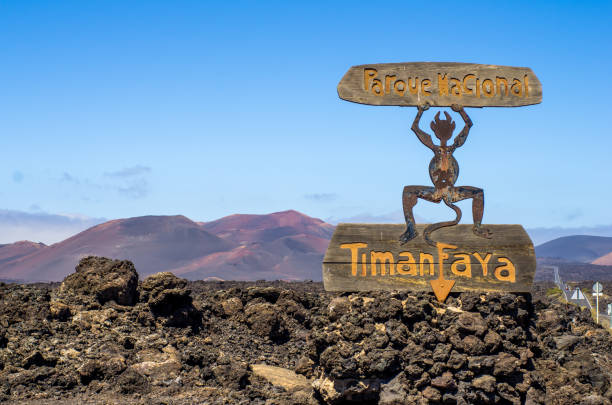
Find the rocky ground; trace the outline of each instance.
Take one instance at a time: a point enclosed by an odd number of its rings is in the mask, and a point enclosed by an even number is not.
[[[27,404],[63,403],[186,404],[317,404],[321,403],[422,404],[432,403],[469,404],[612,404],[612,334],[593,323],[589,313],[572,306],[526,295],[454,293],[441,305],[432,294],[376,292],[345,294],[323,292],[321,283],[243,282],[188,282],[164,272],[140,281],[131,262],[87,257],[61,285],[32,285],[0,284],[0,402]]]

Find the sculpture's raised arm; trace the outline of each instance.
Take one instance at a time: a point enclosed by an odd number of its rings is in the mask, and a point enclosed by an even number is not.
[[[463,119],[465,123],[465,125],[461,132],[456,136],[452,148],[455,149],[461,147],[465,142],[469,133],[470,129],[473,124],[471,120],[465,111],[463,107],[455,104],[451,106],[452,110],[459,113]]]
[[[431,136],[419,128],[419,123],[422,116],[423,112],[429,108],[429,104],[426,104],[418,106],[418,112],[412,125],[411,130],[416,134],[418,138],[424,145],[433,150],[436,146],[433,143]]]

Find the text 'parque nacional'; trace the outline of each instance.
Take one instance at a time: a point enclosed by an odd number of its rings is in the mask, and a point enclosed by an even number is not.
[[[468,73],[461,78],[449,77],[449,73],[437,73],[437,77],[429,78],[424,78],[404,76],[403,78],[398,74],[379,76],[377,69],[369,68],[364,68],[363,86],[365,91],[369,91],[376,96],[393,95],[403,97],[409,94],[424,96],[424,101],[436,91],[441,96],[454,96],[459,103],[463,96],[486,97],[491,98],[497,96],[510,96],[528,98],[529,94],[529,79],[527,74],[520,78],[509,78],[497,76],[490,78],[481,78],[472,73]]]
[[[432,106],[449,106],[457,104],[467,107],[506,106],[513,107],[540,103],[542,99],[542,91],[540,81],[529,68],[457,63],[411,62],[352,66],[338,85],[338,93],[340,98],[357,103],[379,105],[418,106],[426,103]]]

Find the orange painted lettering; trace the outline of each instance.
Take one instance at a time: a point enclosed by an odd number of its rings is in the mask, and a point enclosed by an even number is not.
[[[389,263],[389,267],[390,269],[389,274],[394,276],[395,272],[395,267],[394,260],[393,256],[391,252],[383,252],[371,251],[371,273],[374,277],[377,273],[377,262],[380,261],[381,275],[386,275],[386,263]]]
[[[505,281],[513,283],[516,281],[516,270],[514,264],[507,258],[503,257],[499,257],[498,260],[500,263],[504,263],[504,265],[496,267],[494,274],[497,279],[501,281]],[[503,271],[507,273],[506,275],[502,274]]]
[[[402,260],[398,261],[396,268],[398,274],[404,275],[408,275],[417,276],[417,266],[413,255],[409,252],[402,252],[398,254],[401,257],[406,257],[408,260]],[[409,270],[405,270],[405,266],[407,266]]]
[[[391,94],[391,83],[398,77],[394,75],[392,76],[386,75],[385,78],[385,94]]]
[[[342,244],[341,243],[340,248],[345,249],[350,249],[351,253],[351,265],[352,275],[355,276],[357,275],[357,270],[358,250],[361,248],[366,248],[368,245],[365,243],[348,243],[346,244]]]
[[[455,257],[460,257],[460,259],[454,261],[451,265],[451,269],[452,273],[459,276],[471,278],[472,277],[471,268],[471,262],[469,254],[456,254]],[[459,266],[464,266],[464,270],[459,270]]]
[[[442,75],[438,73],[438,83],[439,95],[448,95],[448,79],[446,74]]]
[[[430,275],[434,275],[434,267],[433,258],[432,254],[420,253],[419,260],[420,275],[423,276],[425,271],[425,261],[426,259],[429,265],[429,271]]]
[[[463,93],[468,95],[472,95],[474,92],[472,88],[468,87],[467,81],[470,80],[475,79],[475,75],[471,74],[469,74],[465,76],[463,80]]]
[[[366,91],[370,89],[370,81],[377,76],[377,69],[365,68],[364,71],[364,90],[366,90]]]
[[[480,262],[482,268],[483,276],[487,276],[488,272],[488,263],[491,258],[492,255],[488,252],[484,258],[481,257],[479,253],[476,252],[472,254],[476,257],[475,258]]]
[[[509,87],[508,83],[506,79],[502,77],[496,77],[496,81],[497,93],[503,96],[502,87],[503,84],[505,91],[505,95],[508,96],[509,92]]]
[[[429,91],[425,89],[431,86],[431,80],[427,79],[423,79],[421,82],[421,93],[424,95],[429,95],[432,93]]]

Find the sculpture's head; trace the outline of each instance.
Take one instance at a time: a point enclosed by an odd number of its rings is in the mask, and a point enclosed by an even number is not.
[[[445,111],[446,120],[440,120],[440,111],[436,115],[434,121],[431,122],[430,126],[434,133],[437,138],[442,142],[448,141],[451,137],[455,128],[455,124],[450,115]]]

